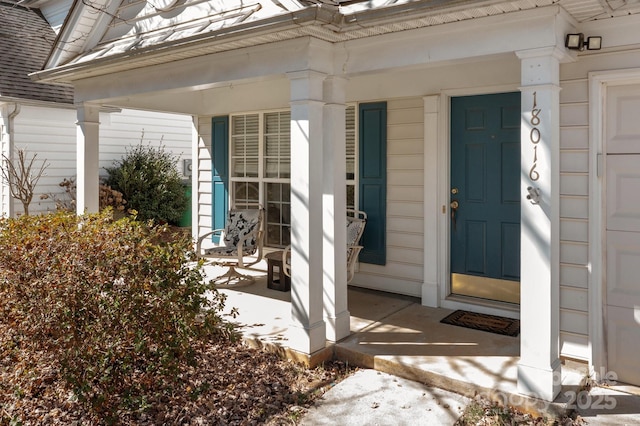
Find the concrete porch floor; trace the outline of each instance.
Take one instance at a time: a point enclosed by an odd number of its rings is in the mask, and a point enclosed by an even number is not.
[[[356,366],[370,368],[470,397],[479,394],[534,414],[563,415],[567,410],[565,393],[577,392],[586,380],[586,365],[568,361],[564,363],[562,371],[563,387],[559,397],[551,404],[532,398],[525,397],[517,393],[517,367],[520,341],[519,337],[511,337],[439,323],[452,310],[425,307],[415,298],[353,287],[348,288],[351,335],[335,344],[328,342],[324,357],[328,359],[334,357]],[[290,293],[267,289],[266,275],[257,271],[255,284],[235,289],[220,289],[227,296],[226,309],[237,308],[238,314],[235,320],[245,339],[255,346],[267,346],[286,353],[287,343],[287,330],[291,320]]]

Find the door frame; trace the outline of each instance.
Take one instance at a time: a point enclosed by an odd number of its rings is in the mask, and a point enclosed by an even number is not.
[[[607,379],[608,365],[605,326],[606,328],[606,284],[606,229],[606,204],[605,171],[606,142],[605,127],[607,87],[634,84],[640,84],[640,68],[635,69],[613,70],[590,72],[588,76],[589,84],[589,121],[591,125],[589,131],[589,184],[590,188],[589,207],[589,262],[592,270],[588,276],[589,300],[589,337],[590,373],[599,381]]]
[[[440,254],[437,262],[439,294],[439,306],[448,309],[461,309],[513,318],[520,318],[520,309],[515,307],[511,304],[462,296],[451,295],[450,246],[451,225],[449,205],[450,201],[450,180],[451,170],[450,163],[451,141],[450,129],[451,123],[451,98],[463,96],[485,95],[520,91],[519,84],[509,84],[466,89],[448,89],[440,92],[439,118],[438,123],[439,134],[437,171],[438,181],[437,195],[439,219],[437,224],[438,232],[438,250]],[[425,262],[425,266],[435,264]]]

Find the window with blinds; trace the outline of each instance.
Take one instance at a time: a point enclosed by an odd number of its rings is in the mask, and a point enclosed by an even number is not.
[[[233,116],[231,127],[231,169],[233,177],[259,177],[259,114],[252,114],[251,115]]]
[[[264,156],[265,178],[290,178],[290,169],[291,165],[290,158],[290,125],[291,117],[290,112],[276,112],[274,113],[266,113],[264,116],[264,132],[265,148]]]
[[[265,206],[265,242],[267,246],[281,248],[290,244],[291,211],[290,207],[291,147],[291,111],[271,111],[267,112],[231,116],[230,147],[231,156],[230,160],[232,191],[231,205],[242,207],[248,204],[259,203]],[[346,152],[347,208],[356,208],[357,164],[356,110],[355,106],[348,106],[346,110]]]
[[[347,182],[346,193],[346,205],[348,209],[356,209],[355,199],[356,200],[356,151],[357,146],[356,141],[356,111],[355,106],[351,105],[346,107],[346,127],[345,131],[346,157],[346,178]]]

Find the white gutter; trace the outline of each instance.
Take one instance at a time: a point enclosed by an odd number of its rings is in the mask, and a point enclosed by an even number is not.
[[[9,140],[2,144],[2,154],[8,158],[12,158],[12,154],[14,149],[14,123],[15,117],[21,112],[21,105],[18,103],[13,103],[13,111],[7,115],[6,130],[6,134]],[[8,182],[6,184],[3,178],[2,181],[2,202],[4,204],[6,196],[6,204],[8,217],[13,217],[14,211],[14,203],[9,191]],[[3,214],[4,212],[4,205],[3,206]]]
[[[467,10],[471,5],[475,8],[482,8],[495,4],[504,3],[504,0],[434,0],[426,2],[407,2],[380,8],[370,8],[349,12],[349,6],[341,6],[341,10],[345,10],[340,27],[340,31],[346,31],[357,28],[363,28],[390,23],[406,18],[408,16],[419,16],[423,17],[439,15],[443,13],[454,13],[463,10]]]

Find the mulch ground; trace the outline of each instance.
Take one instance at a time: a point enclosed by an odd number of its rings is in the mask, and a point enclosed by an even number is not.
[[[181,372],[175,385],[170,389],[156,390],[140,409],[119,412],[116,423],[126,425],[283,425],[296,424],[313,402],[349,372],[344,363],[332,362],[316,368],[310,369],[281,358],[277,355],[236,343],[226,341],[210,344],[198,355],[198,366]],[[44,354],[22,358],[5,338],[0,321],[0,425],[93,425],[105,421],[78,402],[60,375],[54,362]]]

